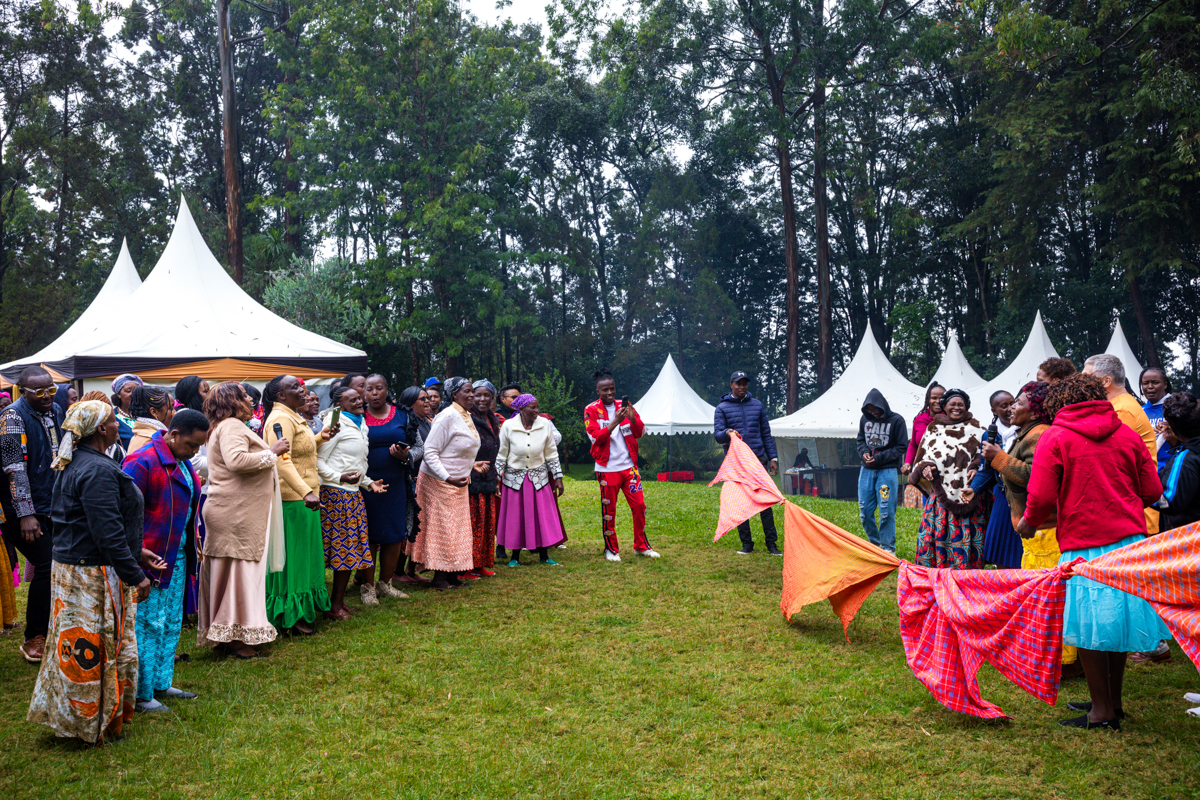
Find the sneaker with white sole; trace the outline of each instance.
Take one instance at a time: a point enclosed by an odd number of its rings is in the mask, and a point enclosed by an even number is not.
[[[375,590],[376,600],[380,597],[395,598],[403,599],[408,598],[407,594],[391,585],[390,581],[378,581],[375,585]]]
[[[364,605],[370,606],[379,604],[377,597],[376,588],[376,584],[363,584],[360,588],[360,594],[361,600]]]
[[[773,556],[777,556],[782,557],[783,553],[777,548],[768,548],[768,553]]]
[[[655,558],[659,558],[661,557],[659,553],[652,549],[646,549],[648,550],[637,551],[638,555],[646,557]]]
[[[744,548],[737,551],[737,555],[749,555],[753,553],[753,548],[748,549]]]
[[[620,555],[611,551],[606,548],[604,552],[606,559],[611,562],[620,562],[621,560]]]

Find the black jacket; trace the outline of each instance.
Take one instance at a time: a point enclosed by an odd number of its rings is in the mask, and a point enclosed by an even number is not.
[[[879,391],[873,388],[868,393],[862,407],[863,414],[860,421],[856,442],[859,456],[870,453],[875,457],[873,463],[862,462],[861,467],[868,469],[878,470],[901,467],[908,443],[908,425],[900,414],[892,412],[887,401]],[[866,405],[872,405],[884,410],[884,416],[878,420],[866,414]]]
[[[1164,489],[1163,498],[1167,503],[1160,502],[1161,517],[1159,530],[1166,531],[1200,521],[1200,438],[1193,438],[1184,444],[1160,470],[1160,475]]]
[[[728,430],[736,430],[745,442],[759,458],[777,459],[777,452],[764,405],[748,392],[741,400],[735,399],[731,393],[724,396],[714,412],[714,435],[716,440],[727,448],[730,441]]]
[[[72,461],[59,473],[54,485],[51,517],[54,524],[53,559],[59,563],[84,566],[112,566],[124,584],[135,586],[147,577],[139,564],[143,539],[143,496],[133,481],[108,455],[82,445],[75,449]]]

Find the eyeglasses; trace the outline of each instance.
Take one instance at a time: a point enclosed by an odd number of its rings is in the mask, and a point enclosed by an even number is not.
[[[20,387],[22,391],[34,396],[39,399],[47,397],[53,397],[57,394],[58,390],[57,386],[49,386],[51,387],[36,390],[24,387]]]

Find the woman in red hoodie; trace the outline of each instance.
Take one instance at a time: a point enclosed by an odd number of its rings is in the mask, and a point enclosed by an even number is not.
[[[1140,437],[1120,421],[1109,402],[1100,379],[1079,373],[1052,385],[1043,407],[1053,418],[1053,425],[1043,433],[1034,455],[1026,509],[1017,530],[1026,539],[1056,510],[1062,566],[1080,557],[1087,560],[1145,538],[1144,508],[1159,499],[1163,490],[1153,461]],[[1161,639],[1169,637],[1169,630],[1146,601],[1078,575],[1067,582],[1063,626],[1063,643],[1078,647],[1092,702],[1067,704],[1087,715],[1059,722],[1066,727],[1119,729],[1124,716],[1121,693],[1127,653],[1153,649]]]

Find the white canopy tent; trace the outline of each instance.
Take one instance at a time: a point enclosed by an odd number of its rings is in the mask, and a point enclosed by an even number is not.
[[[1119,318],[1114,328],[1109,344],[1104,352],[1118,357],[1124,366],[1127,379],[1136,392],[1141,390],[1137,383],[1142,370],[1142,366],[1133,352],[1124,333]]]
[[[887,359],[868,325],[859,348],[851,362],[832,387],[813,402],[791,414],[772,421],[771,425],[773,436],[781,437],[853,438],[857,436],[862,406],[867,393],[874,387],[882,393],[892,410],[902,414],[909,423],[920,409],[924,396],[924,388],[908,381]]]
[[[133,371],[150,383],[171,384],[187,374],[197,374],[209,380],[263,380],[285,370],[311,381],[366,369],[366,353],[299,327],[268,310],[243,291],[222,268],[205,243],[182,197],[174,229],[154,269],[138,289],[124,300],[92,304],[100,313],[85,337],[73,341],[50,366],[71,378],[86,379],[85,388],[101,385],[107,377]],[[131,323],[129,312],[147,316]]]
[[[936,382],[947,389],[974,386],[984,383],[984,379],[971,367],[962,351],[955,334],[951,332],[941,363],[930,382]]]
[[[53,342],[35,354],[0,365],[0,372],[11,373],[11,379],[15,379],[21,368],[28,365],[62,361],[71,357],[94,342],[98,333],[110,327],[118,316],[115,312],[123,308],[142,283],[128,250],[127,241],[123,240],[118,258],[103,285],[88,307],[65,332]]]
[[[642,398],[634,404],[646,427],[646,433],[667,436],[682,433],[713,433],[715,407],[704,401],[688,384],[677,367],[672,357],[669,353],[655,381]]]
[[[1003,390],[1014,394],[1026,383],[1035,380],[1039,365],[1048,358],[1060,357],[1047,333],[1039,311],[1038,311],[1025,345],[1008,367],[993,379],[966,389],[972,400],[972,405],[981,409],[981,414],[987,411],[986,402],[993,392]]]

